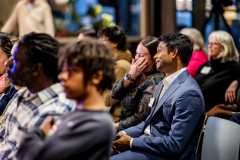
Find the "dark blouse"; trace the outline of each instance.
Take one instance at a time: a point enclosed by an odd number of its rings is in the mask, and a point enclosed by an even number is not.
[[[161,73],[145,73],[147,74],[142,74],[135,79],[131,85],[127,88],[123,88],[122,86],[123,80],[124,78],[119,79],[114,85],[112,91],[112,98],[119,100],[121,100],[122,111],[120,116],[119,127],[119,131],[123,130],[132,126],[134,126],[140,123],[145,120],[150,113],[150,107],[148,107],[149,102],[156,88],[159,83],[163,78],[160,74]]]
[[[211,60],[207,62],[200,67],[198,71],[195,79],[199,85],[202,91],[204,97],[205,103],[206,112],[208,111],[216,105],[218,104],[225,103],[225,93],[229,85],[235,80],[236,80],[240,78],[240,64],[234,61],[230,61],[225,63],[220,63],[220,60],[216,60],[210,59]],[[201,73],[201,70],[205,67],[209,67],[212,69],[207,73]]]
[[[13,85],[10,85],[4,92],[0,101],[0,114],[1,116],[8,103],[13,97],[17,91],[14,87]]]

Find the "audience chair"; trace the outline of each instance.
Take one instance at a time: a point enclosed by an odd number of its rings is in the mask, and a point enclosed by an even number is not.
[[[223,119],[215,117],[209,117],[207,121],[203,140],[202,149],[201,160],[238,160],[239,153],[240,137],[240,126],[237,124],[233,122]]]

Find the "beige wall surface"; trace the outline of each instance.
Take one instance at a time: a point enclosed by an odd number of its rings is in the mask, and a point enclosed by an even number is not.
[[[19,0],[0,0],[0,7],[1,5],[0,14],[0,30],[4,24],[10,16],[10,15],[14,8],[16,4]]]

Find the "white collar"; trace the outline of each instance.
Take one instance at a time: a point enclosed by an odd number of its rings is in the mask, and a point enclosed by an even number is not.
[[[33,4],[30,4],[27,0],[27,6],[30,11],[36,4],[37,2],[37,0],[35,0]]]
[[[173,81],[184,71],[188,68],[186,67],[185,67],[181,69],[176,72],[175,72],[169,76],[163,79],[163,85],[167,85],[170,86]]]

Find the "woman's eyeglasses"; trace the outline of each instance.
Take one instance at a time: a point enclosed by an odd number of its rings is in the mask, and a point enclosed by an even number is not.
[[[220,43],[212,42],[208,42],[208,45],[214,46],[218,45],[222,45]]]

